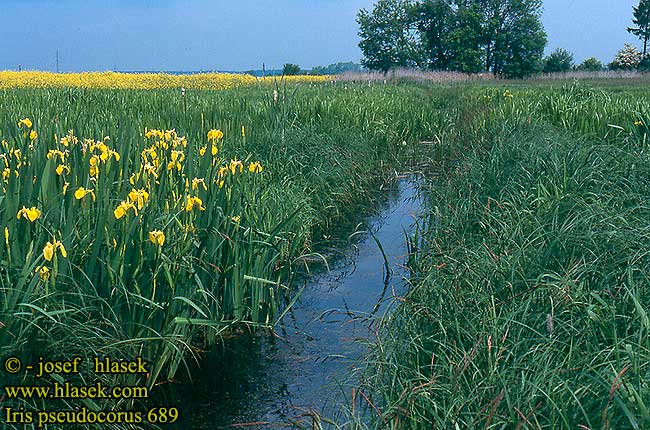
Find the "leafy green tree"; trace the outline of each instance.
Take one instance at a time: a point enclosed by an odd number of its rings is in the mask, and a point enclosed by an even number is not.
[[[495,46],[492,70],[495,75],[501,75],[512,78],[521,78],[539,72],[542,67],[542,58],[547,39],[544,29],[539,16],[522,10],[519,16],[510,19],[508,23],[498,35],[495,41]]]
[[[362,63],[368,68],[386,71],[393,67],[400,66],[412,67],[417,66],[440,70],[453,70],[471,73],[486,71],[510,77],[522,77],[539,71],[544,48],[546,44],[546,36],[541,21],[541,0],[421,0],[415,4],[408,0],[379,0],[371,13],[365,10],[359,11],[358,20],[360,25],[361,47],[365,57]]]
[[[545,58],[544,63],[544,73],[549,73],[566,72],[574,68],[575,64],[573,54],[566,50],[562,48],[558,48]]]
[[[594,57],[591,57],[584,60],[581,64],[577,66],[577,69],[583,71],[591,71],[589,72],[601,71],[605,68],[601,61]]]
[[[544,48],[546,46],[547,38],[541,22],[541,0],[467,0],[478,4],[483,15],[483,35],[486,53],[485,58],[486,70],[491,71],[496,75],[501,74],[511,77],[522,77],[539,71]]]
[[[475,2],[459,2],[456,4],[455,21],[456,25],[450,36],[450,41],[453,47],[454,55],[452,58],[451,69],[454,70],[469,73],[477,73],[485,70],[484,65],[484,43],[482,18],[479,5]]]
[[[357,17],[357,21],[360,27],[359,34],[361,41],[359,45],[364,55],[362,62],[364,67],[374,70],[380,70],[386,72],[392,68],[399,67],[415,67],[421,65],[423,58],[422,51],[417,32],[416,17],[412,0],[379,0],[371,11],[364,9],[360,10]]]
[[[650,38],[650,0],[640,0],[639,5],[633,8],[633,14],[634,16],[633,23],[636,27],[629,27],[627,31],[636,36],[643,42],[643,46],[642,57],[645,58],[647,54],[648,42]]]
[[[541,0],[423,0],[416,4],[417,27],[420,32],[422,44],[427,55],[428,66],[435,69],[454,70],[473,73],[483,71],[487,71],[512,77],[520,77],[539,71],[546,40],[546,35],[540,20]]]
[[[455,13],[450,2],[446,0],[431,0],[421,2],[415,5],[414,12],[417,17],[417,26],[421,39],[423,48],[427,56],[427,66],[432,69],[439,70],[448,70],[453,61],[452,59],[455,55],[454,49],[457,45],[451,36],[455,28]]]
[[[637,67],[637,70],[644,72],[646,72],[650,71],[650,55],[648,55],[643,58],[642,58]]]
[[[478,6],[470,1],[465,4],[450,0],[425,0],[416,4],[417,24],[424,52],[427,56],[426,61],[427,67],[437,70],[452,70],[473,73],[483,71],[483,55],[481,18]]]
[[[287,63],[285,65],[284,63],[282,74],[286,76],[297,75],[301,74],[301,69],[298,64]]]

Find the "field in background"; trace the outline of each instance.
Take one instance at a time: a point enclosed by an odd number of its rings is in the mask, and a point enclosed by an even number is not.
[[[182,88],[196,90],[220,90],[263,83],[272,83],[281,80],[288,83],[314,83],[332,81],[332,76],[312,76],[306,75],[258,78],[245,74],[221,73],[200,73],[188,75],[157,73],[128,73],[108,72],[58,73],[31,71],[16,72],[12,71],[0,71],[0,89],[31,88],[65,88],[108,89],[159,89]]]
[[[490,85],[494,84],[525,85],[531,83],[553,85],[560,85],[564,82],[581,81],[596,85],[610,85],[614,86],[639,85],[650,82],[650,74],[638,72],[614,71],[591,72],[577,71],[537,75],[524,80],[508,80],[499,78],[489,73],[473,74],[439,71],[426,71],[407,69],[395,69],[386,73],[380,72],[348,72],[337,75],[305,75],[256,77],[248,74],[222,73],[171,74],[163,73],[130,73],[108,72],[60,73],[29,71],[0,71],[0,89],[39,88],[127,89],[136,90],[177,89],[196,90],[223,90],[246,86],[262,85],[309,84],[341,82],[364,83],[387,83],[404,82],[446,84],[465,84],[469,83]]]

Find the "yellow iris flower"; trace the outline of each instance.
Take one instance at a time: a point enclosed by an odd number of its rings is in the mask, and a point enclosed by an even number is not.
[[[64,171],[68,174],[70,173],[70,167],[65,165],[59,164],[55,170],[58,176],[60,176],[62,175]]]
[[[165,241],[165,236],[164,232],[156,230],[149,232],[149,239],[153,244],[157,244],[158,246],[162,247]]]
[[[47,242],[43,250],[43,256],[47,261],[51,261],[55,256],[57,249],[61,253],[62,257],[67,258],[67,253],[64,245],[60,242],[53,238],[53,242]]]
[[[199,197],[193,196],[195,197],[188,197],[185,209],[188,212],[192,211],[195,206],[199,211],[203,211],[206,209],[203,207],[203,203],[202,201]]]
[[[122,201],[114,211],[114,214],[115,218],[119,220],[127,214],[129,209],[133,209],[133,210],[136,216],[137,215],[138,211],[137,207],[131,202],[127,201]]]
[[[142,189],[137,190],[133,189],[128,196],[129,201],[137,206],[138,210],[142,210],[142,209],[149,198],[149,194],[146,190]]]
[[[207,135],[208,141],[215,143],[216,143],[224,137],[223,131],[215,129],[211,129],[213,130],[208,131]]]
[[[192,181],[192,190],[198,190],[200,184],[205,191],[207,191],[207,186],[206,186],[204,178],[194,178]]]
[[[41,211],[35,207],[27,208],[23,206],[23,207],[17,214],[17,219],[19,219],[23,218],[27,219],[31,222],[33,222],[40,217],[41,213]]]
[[[93,189],[86,189],[82,187],[80,187],[75,191],[74,196],[77,200],[82,200],[85,196],[89,194],[92,196],[94,202],[96,199],[96,197]]]
[[[50,274],[50,270],[49,268],[45,266],[40,266],[42,267],[36,268],[34,272],[39,274],[39,276],[42,280],[46,280],[49,278]]]
[[[229,169],[234,176],[237,172],[237,170],[238,170],[240,174],[243,170],[243,165],[241,161],[237,160],[231,160],[229,167]]]
[[[261,163],[259,162],[251,162],[248,167],[249,172],[252,173],[261,173],[263,169]]]

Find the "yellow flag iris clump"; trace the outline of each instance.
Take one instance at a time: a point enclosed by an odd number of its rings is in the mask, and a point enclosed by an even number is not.
[[[38,133],[36,130],[32,129],[33,125],[32,121],[28,118],[25,118],[17,122],[19,128],[24,129],[23,137],[28,138],[33,143],[38,137]]]
[[[133,189],[128,196],[129,201],[136,206],[138,210],[142,210],[145,204],[149,198],[149,194],[146,190],[142,189],[137,190]]]
[[[21,128],[26,127],[24,128],[31,129],[33,125],[32,121],[28,118],[26,118],[19,121],[18,122],[18,126]]]
[[[207,135],[208,139],[209,142],[214,144],[219,142],[224,136],[223,132],[221,130],[213,129],[209,131]]]
[[[84,199],[85,195],[86,196],[90,194],[94,202],[96,199],[96,197],[93,189],[87,189],[83,187],[80,187],[75,191],[74,195],[75,199],[80,200]]]
[[[51,272],[49,268],[45,266],[41,266],[41,267],[36,268],[34,272],[38,274],[41,279],[45,281],[45,280],[49,279],[50,273]]]
[[[186,212],[190,212],[195,208],[200,211],[204,211],[205,209],[203,206],[203,201],[198,197],[195,196],[191,196],[187,198],[185,209]]]
[[[183,328],[179,321],[197,321],[205,317],[221,321],[252,321],[260,325],[270,321],[275,311],[268,306],[284,287],[250,279],[277,279],[279,254],[286,251],[284,232],[275,232],[270,238],[266,231],[273,231],[276,219],[260,211],[262,196],[268,192],[261,162],[234,150],[239,142],[239,119],[233,136],[210,124],[186,134],[171,128],[140,127],[128,133],[129,124],[78,123],[83,132],[69,129],[76,119],[67,117],[65,111],[55,120],[42,117],[43,111],[36,118],[14,117],[0,135],[0,217],[5,239],[0,249],[0,265],[9,285],[30,285],[28,295],[20,299],[25,303],[37,303],[55,316],[58,310],[87,306],[73,300],[81,298],[93,309],[112,309],[105,320],[126,331],[142,328],[142,332],[127,334],[135,338],[145,338],[152,333],[175,333]],[[242,294],[221,294],[227,288],[238,288]],[[153,353],[150,347],[148,359],[154,360],[166,354]],[[102,120],[103,110],[96,114]]]
[[[133,203],[129,201],[122,201],[114,210],[114,217],[119,220],[126,216],[128,214],[129,210],[133,210],[135,216],[136,214],[137,217],[138,212],[137,208],[134,203]]]
[[[252,173],[261,173],[263,169],[262,170],[262,166],[260,162],[251,162],[248,167],[249,172]]]

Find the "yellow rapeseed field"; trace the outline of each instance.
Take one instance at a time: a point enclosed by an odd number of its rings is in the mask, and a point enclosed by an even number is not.
[[[106,89],[155,89],[180,88],[206,90],[219,90],[265,82],[272,82],[280,77],[257,78],[251,75],[244,74],[210,73],[187,75],[176,75],[161,73],[127,73],[105,72],[67,73],[56,73],[36,71],[0,71],[0,89],[25,88],[62,88],[66,87]],[[289,76],[282,78],[289,82],[299,82],[312,83],[329,81],[334,78],[330,76],[318,76],[303,75],[299,76]]]

